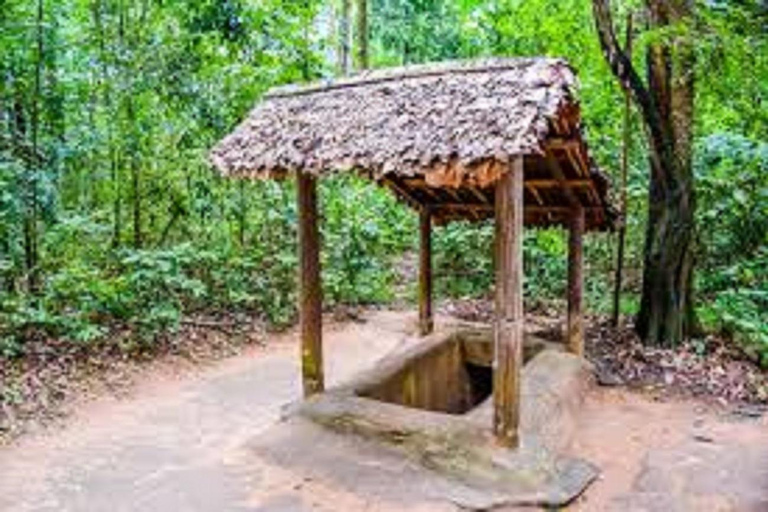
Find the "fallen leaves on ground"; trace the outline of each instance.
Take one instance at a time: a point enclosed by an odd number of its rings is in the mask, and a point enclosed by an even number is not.
[[[639,387],[689,396],[715,399],[722,404],[739,403],[768,405],[768,372],[751,360],[731,341],[712,335],[688,342],[674,349],[643,346],[629,323],[614,329],[604,317],[595,316],[586,318],[586,344],[587,356],[595,365],[598,379],[605,384]],[[526,312],[527,330],[552,341],[562,341],[564,329],[564,307]],[[441,303],[440,311],[469,321],[490,322],[493,317],[493,301],[487,299],[449,300]]]
[[[644,346],[629,325],[615,329],[602,319],[592,318],[587,329],[587,350],[598,371],[627,385],[661,387],[692,396],[718,399],[721,403],[744,403],[768,404],[768,373],[751,360],[732,342],[713,335],[687,342],[673,349]]]
[[[243,346],[261,342],[264,337],[264,323],[260,318],[243,315],[190,315],[182,321],[177,333],[161,336],[145,343],[137,342],[130,332],[115,328],[107,340],[99,344],[84,344],[66,340],[38,337],[29,339],[25,344],[25,352],[22,357],[11,360],[0,359],[0,445],[14,438],[33,425],[47,425],[66,415],[71,404],[105,392],[118,397],[131,388],[147,365],[162,359],[179,359],[193,364],[221,359],[236,354]]]
[[[67,404],[105,392],[118,396],[130,388],[147,364],[165,357],[177,358],[195,363],[216,360],[236,354],[245,345],[262,342],[265,323],[254,317],[227,315],[200,315],[184,318],[177,334],[159,338],[147,345],[136,344],[129,332],[116,330],[107,344],[87,345],[52,339],[35,339],[28,341],[25,357],[10,361],[0,359],[0,443],[12,439],[31,425],[52,423],[67,413]],[[676,394],[715,399],[721,403],[768,405],[768,373],[750,360],[732,342],[713,336],[689,342],[673,350],[643,346],[628,324],[614,330],[602,317],[589,317],[586,323],[587,356],[595,365],[599,380],[605,384],[630,386]],[[562,341],[564,307],[556,306],[527,313],[527,330],[553,341]],[[489,299],[443,301],[438,309],[443,313],[469,321],[490,322],[493,317],[493,302]],[[352,310],[357,317],[359,310],[343,309],[346,322]]]

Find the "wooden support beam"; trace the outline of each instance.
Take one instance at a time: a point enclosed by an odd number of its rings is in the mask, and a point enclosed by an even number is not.
[[[545,159],[551,173],[555,180],[558,181],[562,188],[568,202],[571,207],[577,207],[582,205],[578,197],[574,192],[572,188],[567,186],[567,180],[561,167],[556,157],[550,151],[546,151],[545,155]]]
[[[571,138],[553,137],[546,140],[545,144],[547,148],[556,149],[561,149],[566,150],[572,148],[578,148],[582,143],[576,138]]]
[[[412,189],[416,189],[422,192],[427,195],[434,200],[440,201],[441,196],[434,187],[430,187],[423,178],[402,178],[401,180],[404,185]]]
[[[425,208],[420,211],[420,257],[419,280],[419,331],[422,336],[428,335],[433,331],[432,294],[432,273],[431,240],[431,215],[428,209]]]
[[[576,171],[581,176],[590,176],[590,169],[587,161],[585,158],[580,146],[576,146],[574,147],[570,147],[566,149],[566,153],[569,160]],[[598,204],[600,203],[599,196],[596,191],[591,180],[587,179],[589,186],[586,191],[590,197],[590,200]]]
[[[457,203],[461,203],[465,202],[454,188],[446,186],[442,190],[453,198]]]
[[[589,179],[585,179],[582,178],[578,179],[567,179],[564,183],[556,179],[534,179],[525,181],[525,187],[544,188],[552,188],[564,186],[574,188],[590,187],[593,182]]]
[[[582,303],[583,291],[583,234],[585,226],[584,210],[580,208],[575,208],[570,220],[568,264],[568,301],[567,324],[567,347],[570,352],[581,357],[584,353],[584,337]]]
[[[528,186],[526,183],[525,188],[533,196],[536,201],[537,205],[540,207],[544,205],[544,202],[538,189],[534,186]],[[549,213],[545,214],[548,221],[551,222],[552,220],[552,215]]]
[[[522,249],[523,227],[523,158],[518,156],[511,164],[510,168],[497,183],[495,195],[496,252],[493,397],[494,403],[494,433],[498,444],[509,447],[517,447],[519,442],[518,435],[520,399],[520,387],[524,320],[523,305],[523,254]]]
[[[322,298],[319,253],[319,242],[316,180],[313,175],[297,172],[297,198],[299,218],[299,304],[303,392],[305,397],[324,391],[324,382],[322,342]]]
[[[421,204],[408,190],[393,179],[388,177],[380,179],[379,183],[393,191],[394,194],[399,197],[407,203],[413,208],[420,210]]]
[[[539,206],[543,205],[544,204],[543,200],[536,187],[534,187],[526,185],[525,189],[526,188],[534,198]]]
[[[583,169],[580,162],[574,154],[570,148],[566,148],[565,151],[567,158],[577,175],[584,176],[587,171]]]
[[[477,188],[471,186],[469,187],[468,187],[470,191],[481,203],[486,204],[490,204],[490,202],[487,196]]]
[[[589,163],[584,153],[581,148],[573,150],[576,155],[577,160],[581,163],[582,168],[584,176],[589,176],[591,171]]]
[[[489,205],[483,205],[475,203],[436,203],[427,205],[433,213],[440,212],[478,212],[482,213],[489,212],[495,212],[494,208]],[[557,214],[569,213],[573,210],[573,206],[546,206],[526,205],[523,210],[527,214],[544,214],[548,213]],[[599,212],[603,211],[603,207],[583,207],[584,212]]]

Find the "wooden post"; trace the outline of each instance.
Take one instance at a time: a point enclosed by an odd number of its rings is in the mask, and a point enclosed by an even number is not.
[[[574,209],[571,217],[569,235],[568,273],[568,302],[567,325],[567,347],[570,352],[579,356],[583,356],[584,350],[583,318],[582,307],[583,273],[583,253],[584,209],[579,207]]]
[[[299,302],[302,372],[302,378],[304,397],[324,391],[322,340],[322,297],[320,271],[316,180],[314,176],[297,171],[297,198],[299,218]]]
[[[427,207],[420,210],[420,257],[419,280],[419,331],[422,336],[430,334],[433,330],[432,297],[432,268],[431,245],[431,215]]]
[[[508,171],[497,183],[495,195],[496,255],[493,395],[494,401],[494,433],[499,444],[509,447],[518,447],[518,437],[520,394],[520,378],[524,329],[523,294],[523,259],[522,248],[523,226],[523,158],[519,157],[512,162]]]

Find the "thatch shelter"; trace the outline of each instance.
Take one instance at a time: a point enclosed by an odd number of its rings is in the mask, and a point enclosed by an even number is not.
[[[575,96],[575,73],[563,59],[525,58],[438,64],[368,72],[355,77],[317,84],[276,88],[267,94],[240,125],[211,151],[211,162],[226,176],[249,178],[281,178],[295,173],[300,217],[300,315],[305,395],[322,391],[321,303],[316,178],[335,172],[357,172],[392,190],[396,196],[419,212],[421,220],[420,325],[422,335],[432,331],[431,226],[459,219],[476,220],[496,218],[496,306],[494,372],[494,429],[499,440],[508,446],[517,444],[519,381],[523,327],[522,226],[564,226],[570,230],[568,330],[567,342],[572,353],[583,353],[582,304],[582,232],[609,229],[617,219],[607,197],[608,180],[594,166],[582,135],[579,105]]]

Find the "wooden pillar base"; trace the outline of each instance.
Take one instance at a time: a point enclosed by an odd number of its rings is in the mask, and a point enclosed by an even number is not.
[[[519,443],[519,436],[518,432],[519,422],[520,370],[523,353],[522,346],[524,323],[522,319],[515,321],[497,321],[494,326],[495,361],[493,386],[494,392],[494,431],[497,443],[502,446],[513,448],[517,447]]]

